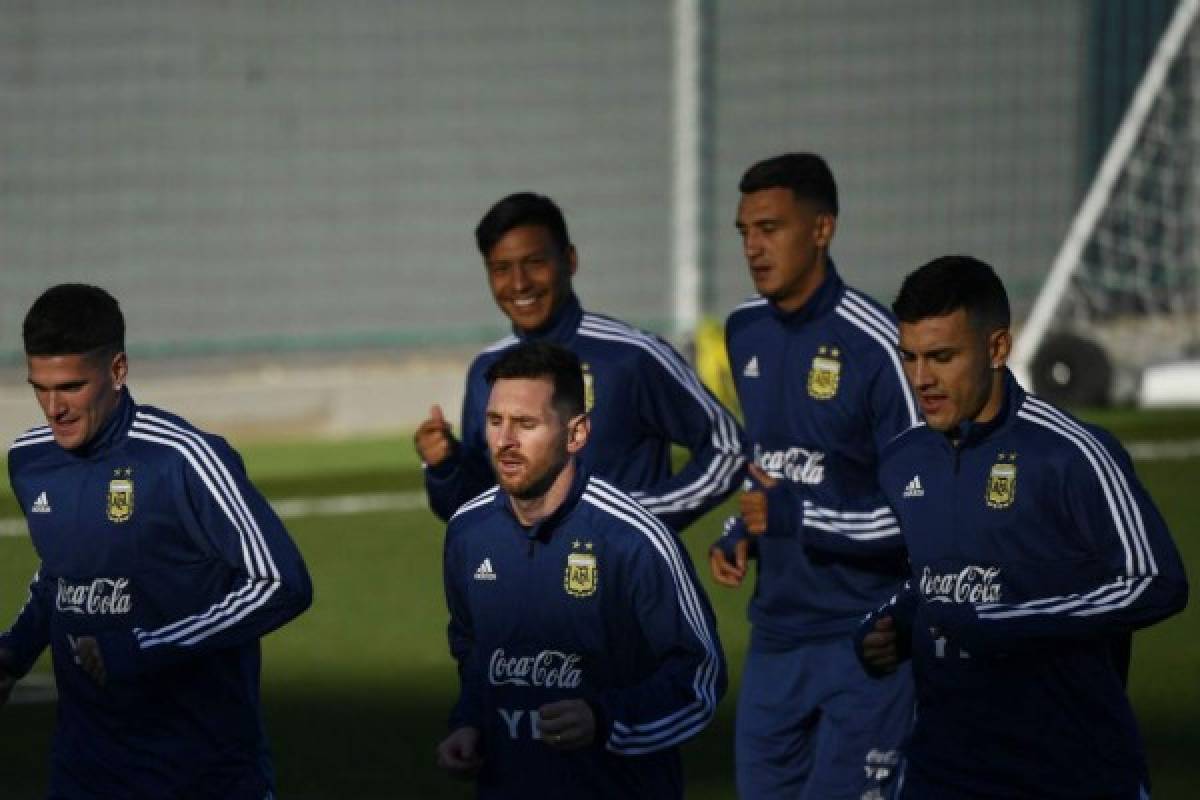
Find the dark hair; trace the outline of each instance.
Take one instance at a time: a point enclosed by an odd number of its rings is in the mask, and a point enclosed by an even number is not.
[[[560,253],[565,253],[571,244],[564,217],[557,205],[548,197],[530,192],[522,192],[508,195],[492,206],[482,218],[476,227],[475,236],[478,249],[485,258],[499,240],[512,229],[524,226],[540,226],[547,229]]]
[[[829,213],[836,217],[839,212],[837,185],[828,164],[818,155],[811,153],[788,153],[761,161],[750,167],[743,175],[739,183],[739,191],[744,194],[775,188],[789,188],[797,200],[806,200],[815,204],[819,211]]]
[[[522,343],[507,351],[486,370],[485,379],[490,387],[499,379],[550,379],[553,385],[552,405],[564,421],[586,412],[585,391],[581,362],[576,354],[558,345],[543,341],[530,341]]]
[[[27,356],[85,355],[109,356],[124,351],[125,324],[123,315],[115,298],[102,288],[78,283],[65,283],[48,288],[32,305],[24,318],[23,329],[24,350]]]
[[[969,321],[976,330],[987,333],[1010,326],[1010,306],[1005,288],[991,266],[973,257],[962,255],[948,255],[933,260],[906,276],[892,307],[899,321],[911,324],[927,318],[945,316],[959,309],[965,309]]]

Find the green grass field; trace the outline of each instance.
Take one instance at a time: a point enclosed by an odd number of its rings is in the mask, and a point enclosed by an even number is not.
[[[443,776],[433,766],[433,752],[455,691],[454,671],[444,641],[445,612],[441,592],[441,526],[427,510],[299,518],[288,523],[314,575],[316,599],[309,613],[265,640],[263,693],[282,798],[457,798],[471,796],[467,787]],[[1130,688],[1151,759],[1156,800],[1194,796],[1194,764],[1200,745],[1200,614],[1193,605],[1184,613],[1137,636]],[[242,450],[253,478],[271,499],[420,489],[420,476],[407,438],[375,441],[247,446]],[[747,635],[744,610],[749,588],[734,593],[707,583],[730,664],[732,684],[714,725],[685,750],[689,798],[732,798],[732,729],[734,702]],[[0,799],[23,800],[43,797],[53,705],[21,704],[0,709]],[[1138,462],[1138,471],[1168,519],[1194,581],[1200,573],[1200,457],[1183,460]],[[1107,412],[1101,421],[1125,439],[1200,439],[1200,412],[1139,413]],[[25,598],[27,581],[37,566],[27,538],[0,538],[0,625],[7,625]],[[704,552],[717,533],[720,514],[715,512],[687,533],[686,540],[706,580]],[[11,495],[0,494],[0,519],[18,516]]]

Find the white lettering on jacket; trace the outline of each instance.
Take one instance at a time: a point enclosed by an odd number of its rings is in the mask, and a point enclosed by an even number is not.
[[[536,655],[507,657],[502,648],[496,648],[491,657],[489,667],[489,680],[492,685],[513,685],[560,689],[574,689],[579,687],[582,679],[582,670],[579,666],[581,656],[546,649]]]
[[[824,452],[797,447],[791,447],[786,450],[768,451],[763,450],[760,445],[755,445],[755,462],[766,472],[776,478],[784,478],[793,482],[814,485],[822,483],[824,476]]]
[[[59,578],[55,604],[57,611],[90,615],[126,615],[131,609],[132,599],[127,590],[129,581],[123,578],[96,578],[89,583],[71,584]]]
[[[957,603],[1000,603],[1002,588],[998,580],[1000,572],[999,567],[986,567],[969,565],[957,572],[935,573],[927,566],[923,569],[920,581],[920,589],[923,596],[928,597],[938,596],[950,599]]]

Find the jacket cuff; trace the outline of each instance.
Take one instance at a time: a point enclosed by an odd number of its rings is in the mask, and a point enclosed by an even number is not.
[[[458,469],[459,463],[459,450],[456,444],[449,455],[442,461],[436,465],[423,464],[423,466],[427,479],[437,482],[443,482],[454,476]]]

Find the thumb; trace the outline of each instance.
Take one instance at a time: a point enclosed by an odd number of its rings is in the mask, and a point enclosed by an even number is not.
[[[887,615],[877,619],[874,625],[874,630],[879,631],[889,631],[895,629],[895,622],[893,616]]]
[[[735,565],[740,570],[745,570],[747,564],[748,554],[748,541],[742,540],[735,543]]]
[[[440,425],[445,425],[445,418],[441,406],[437,404],[433,404],[430,409],[430,418]]]

